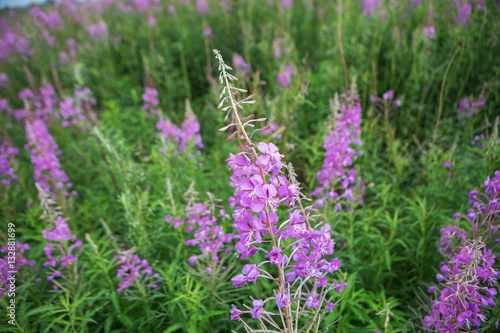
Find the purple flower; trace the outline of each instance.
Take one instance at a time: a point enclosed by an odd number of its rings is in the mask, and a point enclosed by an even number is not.
[[[6,87],[10,86],[10,81],[6,73],[0,73],[0,88],[8,88]]]
[[[195,197],[191,197],[185,209],[186,219],[182,219],[178,217],[174,219],[169,215],[165,216],[165,221],[173,224],[176,229],[184,225],[183,231],[189,233],[193,232],[193,238],[186,240],[185,246],[195,246],[200,250],[201,254],[191,256],[187,259],[188,264],[194,267],[197,262],[201,263],[201,267],[205,267],[205,272],[210,275],[215,274],[224,269],[221,265],[222,263],[219,256],[223,253],[232,249],[230,248],[225,248],[223,244],[232,242],[233,235],[225,233],[222,227],[217,224],[216,208],[221,208],[211,201],[200,203]],[[233,279],[233,284],[238,287],[244,284],[246,280],[243,276],[241,280],[237,277]],[[213,263],[218,263],[214,269]],[[223,219],[225,216],[222,211]]]
[[[332,312],[335,307],[335,304],[330,302],[327,302],[327,303],[326,307],[329,312]]]
[[[363,14],[366,15],[373,16],[376,9],[380,8],[382,4],[381,0],[364,0],[363,9]]]
[[[257,319],[261,317],[262,315],[263,308],[264,302],[261,300],[254,300],[253,303],[254,308],[251,310],[251,314],[253,319]]]
[[[23,280],[19,277],[28,276],[39,271],[33,268],[35,261],[26,259],[26,251],[30,250],[30,247],[28,243],[23,244],[19,242],[11,243],[10,244],[6,242],[5,246],[1,247],[0,252],[5,254],[4,258],[0,258],[0,283],[2,283],[2,288],[0,288],[0,299],[7,295],[6,289],[10,289],[12,281],[9,277],[10,277],[13,271],[16,272],[16,280],[19,282]],[[39,278],[34,281],[38,282]],[[29,273],[25,275],[22,273]],[[9,296],[10,299],[13,296]]]
[[[160,131],[162,136],[166,139],[167,144],[172,145],[176,154],[180,151],[186,151],[190,142],[193,142],[195,146],[199,149],[204,148],[200,133],[200,125],[188,104],[186,108],[187,109],[184,121],[181,128],[171,122],[167,119],[162,119],[158,120],[156,127]],[[143,110],[149,110],[154,114],[161,116],[161,111],[155,108],[160,104],[157,97],[158,93],[157,90],[153,88],[146,88],[143,97],[144,102]],[[197,150],[197,155],[201,154],[201,151]]]
[[[232,281],[233,285],[237,288],[244,285],[246,283],[247,279],[243,274],[238,274],[238,275],[232,278]]]
[[[436,39],[435,30],[434,26],[424,26],[423,29],[423,34],[426,38],[431,39]]]
[[[286,65],[284,71],[279,73],[277,77],[277,83],[283,87],[284,88],[288,89],[290,85],[291,79],[291,77],[296,74],[295,73],[292,65]]]
[[[244,265],[242,272],[245,276],[246,274],[246,280],[252,282],[256,282],[257,279],[259,275],[259,270],[257,266],[258,265],[252,264],[246,264],[248,265]]]
[[[237,54],[236,53],[232,60],[232,63],[235,70],[236,74],[240,76],[245,75],[249,76],[250,74],[250,68],[241,55]]]
[[[429,292],[436,292],[437,298],[431,302],[431,311],[424,319],[423,327],[427,329],[439,330],[456,331],[465,325],[473,324],[475,328],[479,329],[480,324],[487,321],[485,313],[495,305],[496,288],[492,288],[500,274],[495,267],[496,258],[486,244],[490,244],[497,236],[497,228],[490,221],[494,220],[499,211],[499,206],[497,198],[500,191],[500,172],[496,171],[493,180],[488,177],[485,183],[485,193],[481,196],[483,200],[478,200],[479,191],[474,190],[469,193],[469,202],[474,208],[469,209],[467,215],[468,220],[474,233],[472,239],[468,239],[466,231],[461,229],[457,226],[440,229],[442,234],[440,247],[438,251],[444,255],[445,259],[441,267],[441,273],[436,276],[441,288],[433,286],[429,287]],[[453,217],[458,219],[463,216],[457,213]]]
[[[306,303],[305,303],[307,307],[312,308],[316,308],[320,305],[320,301],[316,298],[317,296],[317,295],[316,291],[313,291],[312,295],[311,295],[307,298]]]
[[[286,256],[281,255],[282,250],[281,248],[277,248],[275,249],[274,249],[268,254],[264,257],[270,257],[270,262],[272,265],[276,265],[284,263],[286,260],[287,259]]]
[[[230,315],[231,320],[238,320],[240,315],[241,313],[242,315],[242,311],[238,310],[234,304],[232,304],[232,309],[230,311],[231,317]]]
[[[209,27],[205,27],[203,31],[203,36],[208,38],[209,37],[213,38],[213,33],[211,28]]]
[[[103,21],[101,21],[97,23],[98,24],[88,26],[87,28],[89,36],[92,39],[104,39],[108,37],[109,33],[107,24]]]
[[[265,300],[275,299],[277,307],[285,310],[280,312],[283,321],[290,322],[295,314],[289,312],[290,304],[294,303],[293,307],[302,308],[304,303],[309,307],[322,308],[323,301],[329,309],[333,308],[325,299],[327,293],[334,289],[340,290],[345,287],[346,283],[329,282],[328,275],[340,267],[340,262],[325,258],[333,253],[334,246],[329,227],[320,222],[316,222],[314,216],[309,214],[314,207],[304,207],[299,203],[303,198],[292,166],[284,167],[279,149],[274,144],[261,142],[254,144],[246,132],[246,126],[238,126],[237,130],[244,135],[241,152],[235,155],[231,153],[226,162],[231,169],[230,184],[235,188],[234,199],[231,204],[233,209],[234,227],[238,232],[235,237],[239,239],[235,247],[242,260],[254,255],[259,251],[264,252],[269,261],[258,262],[245,265],[242,272],[233,278],[233,284],[238,287],[249,281],[255,281],[260,276],[276,284],[274,291],[275,297],[269,297]],[[264,300],[254,300],[251,314],[254,319],[262,318]],[[225,77],[234,82],[234,77],[224,71],[229,68],[223,61],[219,52],[214,50],[221,69],[221,82]],[[224,99],[220,106],[234,104],[233,96],[229,92],[233,87],[227,83],[221,95]],[[278,214],[281,205],[288,209],[288,219],[282,220]],[[266,316],[277,316],[277,313],[266,312]],[[278,78],[282,81],[287,79],[285,73]],[[352,180],[355,173],[350,173],[347,178]],[[322,285],[319,296],[317,292],[318,285]],[[267,272],[266,266],[276,265]],[[291,300],[291,294],[301,296]],[[284,250],[280,244],[289,244]],[[241,113],[244,122],[249,120]],[[293,67],[289,66],[288,72],[293,71]]]
[[[329,129],[329,135],[324,139],[325,159],[322,169],[317,172],[317,178],[320,185],[311,195],[320,196],[316,202],[316,206],[322,207],[327,202],[333,201],[335,203],[335,212],[342,209],[341,201],[345,200],[349,209],[355,202],[353,191],[359,189],[362,194],[364,187],[356,187],[356,180],[357,172],[352,166],[354,161],[359,155],[359,151],[355,151],[355,146],[362,146],[363,142],[359,137],[361,117],[361,105],[356,100],[356,96],[352,96],[354,103],[349,105],[343,104],[333,109],[334,127]]]
[[[155,27],[156,25],[156,20],[154,16],[149,16],[148,19],[148,23],[150,27]]]
[[[384,100],[388,100],[388,99],[392,100],[394,96],[394,94],[392,90],[389,90],[383,94],[383,98]]]
[[[18,177],[13,168],[12,168],[15,163],[15,156],[18,155],[19,151],[17,148],[12,146],[11,140],[6,140],[0,143],[0,183],[5,187],[5,191],[8,189],[12,182],[17,181]],[[2,194],[0,191],[0,197]]]
[[[471,10],[472,8],[470,4],[468,3],[463,4],[465,5],[460,6],[458,12],[457,17],[457,21],[459,21],[463,23],[466,23],[470,21]]]
[[[210,13],[210,8],[209,10],[208,4],[206,0],[196,0],[196,8],[199,14],[206,14]]]
[[[468,97],[460,99],[458,108],[457,109],[457,114],[465,114],[469,117],[473,117],[475,115],[479,113],[479,111],[480,107],[485,105],[485,100],[481,93],[480,97],[474,98],[468,98]]]
[[[61,274],[61,268],[75,264],[79,255],[84,251],[78,249],[83,245],[72,233],[67,223],[68,218],[63,218],[57,207],[55,209],[56,203],[49,198],[49,193],[45,192],[42,187],[36,184],[39,192],[39,196],[44,213],[44,216],[47,221],[47,226],[42,232],[43,238],[47,241],[45,247],[43,248],[46,260],[43,264],[44,267],[49,267],[50,274],[47,279],[51,281],[62,278],[64,280],[68,278]],[[57,285],[55,284],[53,286],[57,291]],[[57,283],[62,284],[62,280]]]
[[[26,136],[28,143],[26,149],[31,155],[31,161],[34,167],[34,177],[36,182],[40,184],[44,191],[53,195],[56,193],[61,193],[66,196],[70,194],[76,195],[76,191],[70,191],[72,185],[69,181],[68,177],[65,172],[60,169],[58,156],[62,154],[52,137],[49,133],[45,124],[40,118],[32,121],[27,121],[25,126],[26,130]]]
[[[276,298],[276,302],[278,307],[280,308],[284,308],[288,304],[289,298],[286,294],[281,291],[277,294]]]
[[[130,251],[122,251],[114,255],[116,256],[115,262],[119,265],[116,277],[120,278],[117,291],[120,293],[126,291],[133,291],[132,287],[134,283],[139,283],[145,288],[150,288],[154,289],[157,288],[157,283],[163,280],[159,278],[159,274],[153,274],[153,270],[147,260],[141,259],[136,255],[135,255]]]

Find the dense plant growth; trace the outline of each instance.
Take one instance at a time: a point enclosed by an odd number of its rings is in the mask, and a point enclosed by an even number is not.
[[[494,0],[432,1],[339,0],[335,1],[285,0],[221,1],[199,0],[101,0],[85,2],[61,0],[46,5],[0,10],[0,242],[0,332],[388,332],[433,331],[446,332],[495,331],[500,321],[498,302],[500,185],[499,144],[500,8]]]

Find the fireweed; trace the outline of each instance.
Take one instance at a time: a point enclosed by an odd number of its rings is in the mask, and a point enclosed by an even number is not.
[[[485,83],[482,90],[480,94],[477,98],[472,97],[472,96],[459,99],[459,104],[456,112],[459,115],[466,116],[470,118],[478,114],[480,107],[484,106],[486,102],[485,99],[484,94],[486,87]]]
[[[4,89],[10,86],[10,82],[11,83],[6,73],[0,73],[0,88],[2,88]]]
[[[33,268],[36,263],[34,260],[28,260],[25,256],[26,251],[30,250],[29,244],[25,243],[15,242],[14,245],[8,243],[0,249],[0,253],[5,254],[4,258],[0,258],[0,298],[2,298],[9,293],[8,292],[11,286],[12,280],[8,279],[12,271],[16,272],[16,280],[20,281],[24,284],[32,279],[38,283],[40,278],[33,278],[38,272],[40,270]],[[15,261],[12,261],[12,257],[8,252],[15,252]],[[18,279],[21,275],[22,279]]]
[[[135,289],[133,286],[138,287],[136,288],[144,293],[148,287],[154,289],[158,287],[158,283],[163,281],[159,277],[159,273],[153,273],[153,269],[146,259],[141,260],[137,255],[133,254],[133,249],[127,251],[122,251],[114,255],[116,256],[115,261],[119,266],[116,277],[120,279],[118,286],[117,292],[121,293],[125,292],[128,294],[133,294]]]
[[[42,231],[43,237],[47,242],[43,250],[47,260],[42,265],[49,268],[49,275],[46,280],[52,281],[54,290],[64,290],[66,281],[73,287],[77,282],[78,270],[75,265],[78,258],[84,250],[79,248],[82,246],[82,242],[73,235],[67,223],[68,219],[63,217],[55,201],[51,199],[50,194],[46,192],[37,182],[36,185],[39,194],[39,198],[43,212],[41,218],[47,222],[47,227]]]
[[[351,89],[346,95],[342,96],[342,103],[338,95],[330,101],[332,113],[329,119],[329,135],[325,138],[323,148],[326,150],[324,163],[321,170],[318,171],[317,178],[320,186],[313,191],[310,195],[319,197],[316,202],[316,206],[323,206],[327,203],[331,202],[335,203],[335,211],[342,210],[342,202],[345,201],[346,207],[350,210],[356,200],[362,202],[362,195],[364,191],[364,186],[356,186],[357,182],[357,172],[352,166],[357,157],[362,155],[362,151],[355,148],[363,146],[363,141],[359,138],[360,130],[361,114],[362,110],[357,93],[355,84],[353,84]],[[355,197],[356,192],[360,192],[359,196]]]
[[[370,101],[380,110],[388,113],[396,108],[401,106],[401,100],[397,99],[394,99],[394,92],[391,90],[389,90],[383,94],[382,98],[373,96],[370,97]]]
[[[498,234],[500,230],[500,171],[496,171],[493,179],[487,178],[484,184],[484,194],[474,190],[469,193],[469,202],[471,206],[466,215],[455,213],[454,218],[458,220],[455,226],[448,226],[441,229],[441,243],[437,251],[444,255],[445,261],[441,263],[440,273],[436,276],[439,286],[430,286],[428,292],[436,294],[436,299],[432,301],[429,313],[423,320],[423,328],[435,331],[461,332],[479,329],[480,325],[488,320],[486,314],[496,306],[495,298],[498,288],[497,280],[500,273],[496,266],[496,256],[492,251],[499,240]],[[468,232],[459,226],[459,220],[464,220],[469,225]],[[498,321],[495,325],[498,329]]]
[[[451,159],[449,159],[443,163],[442,167],[446,169],[450,169],[450,172],[447,173],[447,177],[450,178],[452,177],[452,171],[451,173],[452,167],[452,163]]]
[[[250,76],[250,66],[247,64],[242,56],[238,54],[233,55],[232,63],[234,68],[237,75],[240,76]]]
[[[27,144],[24,148],[31,154],[31,162],[34,167],[34,176],[35,180],[43,189],[45,193],[50,193],[52,199],[61,194],[65,196],[78,194],[70,188],[73,186],[65,172],[61,169],[58,156],[62,154],[49,132],[43,120],[39,119],[25,121],[25,125]]]
[[[316,223],[311,214],[311,207],[303,207],[302,203],[303,197],[291,166],[287,167],[289,178],[284,175],[283,156],[274,144],[261,142],[254,146],[246,129],[254,126],[253,121],[264,121],[264,119],[252,120],[253,116],[243,117],[238,109],[243,109],[242,105],[255,103],[248,97],[239,101],[235,101],[235,92],[244,90],[233,87],[230,82],[238,79],[226,71],[232,68],[226,65],[219,51],[214,50],[215,56],[219,63],[219,80],[224,86],[220,95],[220,108],[227,113],[226,118],[232,115],[232,122],[221,131],[234,127],[235,131],[229,138],[240,136],[245,146],[241,152],[235,155],[231,154],[227,161],[232,171],[231,184],[235,189],[236,205],[233,214],[238,233],[235,237],[239,240],[236,245],[237,255],[244,259],[251,257],[260,251],[267,260],[244,266],[242,272],[232,279],[233,285],[237,288],[261,278],[270,280],[276,287],[273,294],[264,299],[252,299],[252,306],[245,305],[246,309],[241,310],[232,305],[230,312],[232,320],[240,320],[247,331],[255,331],[240,316],[244,313],[250,313],[253,318],[259,320],[260,329],[270,332],[293,332],[296,328],[319,329],[321,318],[327,311],[331,312],[336,305],[329,296],[329,291],[334,289],[339,293],[348,285],[339,282],[330,276],[342,266],[337,257],[329,261],[325,259],[334,253],[334,244],[329,232],[330,226],[323,222]],[[278,207],[285,206],[288,212],[288,219],[279,224]],[[302,321],[308,316],[307,323]],[[277,316],[280,320],[274,321]]]
[[[10,140],[5,139],[3,142],[0,142],[0,182],[7,191],[13,181],[17,181],[18,178],[12,166],[15,164],[15,156],[20,152],[17,148],[13,146]],[[0,196],[3,194],[0,190]]]
[[[434,39],[436,38],[435,31],[435,27],[433,26],[424,26],[423,29],[423,34],[426,39]]]
[[[363,14],[365,15],[372,16],[374,15],[376,10],[380,8],[382,5],[382,1],[380,0],[364,0],[363,3]]]
[[[193,238],[185,241],[185,246],[196,246],[202,254],[190,256],[187,261],[189,265],[203,269],[209,275],[217,275],[227,268],[222,265],[232,249],[229,247],[225,247],[225,243],[229,243],[233,240],[233,235],[229,233],[225,233],[222,227],[218,225],[218,217],[223,221],[228,217],[223,206],[216,204],[217,200],[212,194],[208,193],[209,201],[200,203],[197,199],[196,195],[191,186],[185,196],[189,199],[185,211],[186,219],[184,220],[178,217],[174,219],[171,215],[165,216],[165,221],[172,224],[175,229],[182,225],[185,226],[184,232],[191,233],[194,231]]]
[[[452,3],[453,6],[457,7],[458,12],[456,18],[456,23],[462,24],[466,24],[471,22],[471,15],[473,10],[477,10],[484,11],[484,0],[453,0]]]
[[[0,98],[0,113],[4,111],[5,111],[6,115],[10,118],[12,116],[13,112],[11,108],[8,103],[7,99],[3,98]]]
[[[86,127],[86,122],[91,115],[91,111],[92,107],[96,105],[96,101],[92,94],[90,88],[86,87],[82,89],[75,89],[74,96],[67,97],[67,98],[60,102],[59,109],[61,116],[62,120],[61,125],[64,127],[68,127],[72,125],[76,125],[82,128]]]
[[[188,145],[191,140],[198,149],[196,152],[197,156],[201,154],[201,150],[204,146],[200,134],[200,126],[190,106],[188,101],[186,101],[186,108],[185,119],[180,127],[174,124],[167,118],[161,118],[157,123],[156,127],[160,133],[161,137],[165,140],[166,144],[174,149],[174,154],[187,150]],[[160,152],[164,153],[164,147]],[[191,159],[194,156],[190,156]]]
[[[104,39],[108,37],[109,33],[107,24],[103,21],[101,21],[93,25],[89,25],[87,28],[88,33],[90,38],[94,40]]]
[[[27,109],[33,110],[34,116],[46,122],[61,118],[57,109],[58,102],[57,101],[56,93],[52,85],[48,84],[39,88],[39,95],[37,95],[31,90],[27,88],[20,91],[18,95],[19,99],[24,102],[27,107],[26,109],[20,109],[15,111],[15,116],[17,121],[21,121],[29,117],[29,113]]]
[[[156,88],[154,88],[146,87],[142,96],[144,103],[142,108],[144,111],[148,111],[157,116],[161,116],[161,110],[157,109],[158,105],[159,107],[158,92]]]

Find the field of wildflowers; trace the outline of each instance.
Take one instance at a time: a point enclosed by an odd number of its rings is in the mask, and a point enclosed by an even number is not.
[[[500,332],[499,285],[500,267],[500,147],[500,3],[495,0],[248,0],[98,0],[92,1],[58,0],[42,5],[0,12],[0,332],[296,332]]]

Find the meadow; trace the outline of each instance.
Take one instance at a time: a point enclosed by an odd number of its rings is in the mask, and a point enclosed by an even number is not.
[[[248,0],[101,0],[85,2],[62,0],[38,6],[0,10],[0,332],[376,332],[500,332],[498,298],[500,210],[500,168],[498,127],[500,120],[500,3],[495,0]]]

